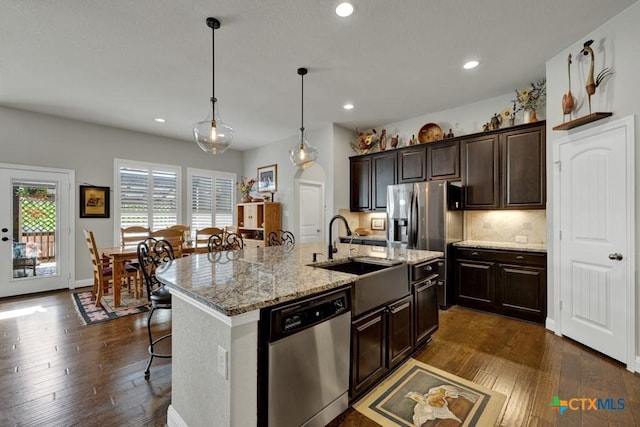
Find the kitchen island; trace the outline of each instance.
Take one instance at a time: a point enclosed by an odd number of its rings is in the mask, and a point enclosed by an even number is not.
[[[318,294],[350,284],[357,279],[356,275],[310,266],[314,253],[325,254],[324,244],[299,244],[293,247],[248,248],[238,251],[195,255],[172,261],[158,269],[157,276],[172,292],[172,402],[169,408],[167,422],[168,426],[249,426],[257,424],[258,352],[258,324],[260,317],[260,309],[307,296]],[[443,253],[393,248],[353,245],[352,256],[364,256],[398,260],[411,265],[440,257]],[[339,244],[334,263],[347,257],[350,244]],[[319,257],[322,263],[329,262],[324,255]]]

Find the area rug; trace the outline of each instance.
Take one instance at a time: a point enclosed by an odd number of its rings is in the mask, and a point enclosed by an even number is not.
[[[149,311],[147,298],[135,299],[124,292],[121,297],[121,307],[113,308],[113,299],[112,295],[107,295],[103,296],[99,307],[95,307],[95,301],[91,301],[91,291],[84,291],[71,294],[72,298],[75,303],[76,309],[83,324],[88,325],[107,321],[131,315],[147,312]]]
[[[428,427],[435,426],[495,426],[506,399],[504,395],[415,360],[411,359],[362,399],[354,405],[354,409],[382,426]]]

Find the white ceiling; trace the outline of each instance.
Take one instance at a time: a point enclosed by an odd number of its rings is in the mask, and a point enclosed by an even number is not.
[[[303,65],[310,70],[305,79],[305,128],[310,129],[333,122],[349,128],[369,128],[497,96],[526,85],[545,75],[545,61],[636,1],[632,0],[481,0],[352,0],[356,12],[349,18],[338,18],[333,10],[338,0],[4,0],[0,1],[0,105],[191,141],[193,123],[206,118],[211,94],[211,30],[204,24],[207,16],[217,17],[223,25],[215,34],[216,56],[215,83],[221,118],[235,129],[233,148],[244,150],[295,135],[300,125],[300,79],[295,70]],[[462,70],[462,63],[477,58],[481,65],[473,71]],[[355,109],[347,112],[341,107],[346,101],[355,104]],[[155,116],[167,119],[164,124],[155,123]]]

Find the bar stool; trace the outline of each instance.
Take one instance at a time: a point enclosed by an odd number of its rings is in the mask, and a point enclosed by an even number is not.
[[[148,350],[150,357],[144,373],[146,379],[150,378],[150,367],[154,357],[163,358],[172,358],[171,354],[167,353],[157,353],[154,347],[160,342],[171,337],[171,333],[162,336],[154,339],[151,328],[153,314],[158,309],[171,309],[171,295],[169,291],[162,283],[157,280],[155,273],[156,269],[161,265],[174,259],[174,254],[172,246],[168,241],[162,239],[148,238],[138,244],[137,249],[138,261],[142,270],[147,290],[148,299],[151,303],[151,307],[147,319],[147,325],[149,341],[149,345]]]

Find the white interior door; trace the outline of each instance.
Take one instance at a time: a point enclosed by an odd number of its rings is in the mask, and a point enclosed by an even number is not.
[[[299,225],[300,231],[298,241],[302,243],[315,242],[321,242],[323,234],[324,212],[324,185],[321,183],[300,180],[299,185]]]
[[[26,294],[70,287],[72,279],[71,266],[72,243],[70,238],[72,226],[72,208],[73,198],[70,190],[73,179],[73,171],[56,171],[38,168],[0,164],[0,198],[3,202],[0,207],[0,297]]]
[[[560,280],[560,311],[561,333],[629,365],[635,359],[634,350],[635,297],[633,277],[635,253],[634,226],[634,185],[633,118],[614,122],[562,139],[558,145],[556,163],[558,162],[556,187],[559,191],[559,228],[558,232]]]

